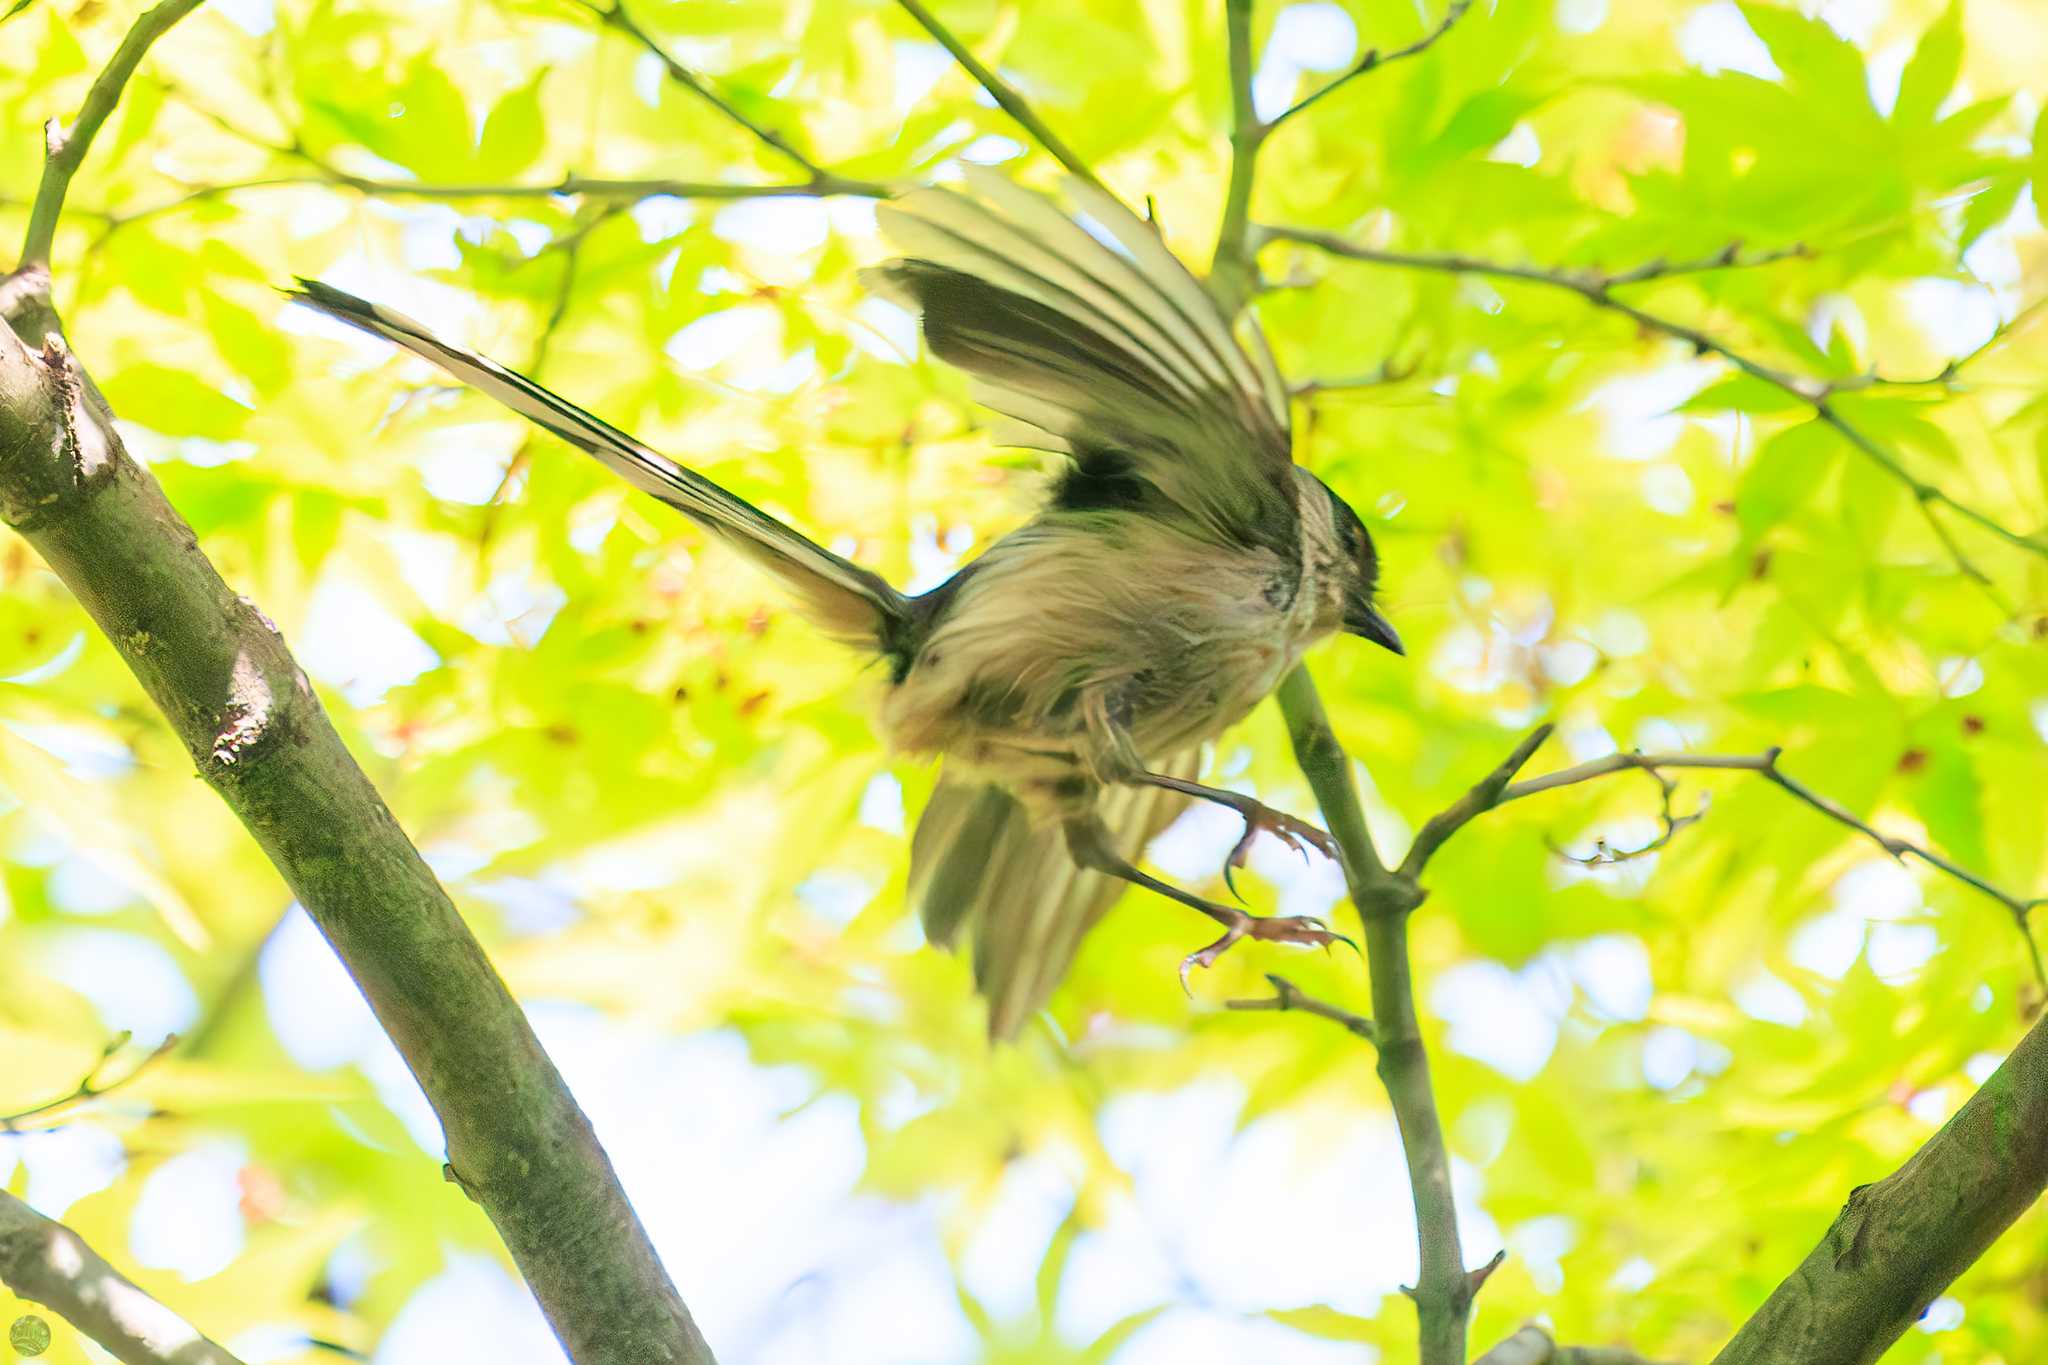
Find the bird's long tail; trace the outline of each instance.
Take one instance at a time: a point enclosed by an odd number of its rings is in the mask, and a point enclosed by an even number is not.
[[[636,487],[679,510],[775,576],[792,592],[803,615],[826,634],[852,645],[894,655],[906,649],[910,615],[906,598],[875,574],[827,550],[765,512],[523,376],[477,354],[442,342],[410,318],[319,282],[303,279],[289,297],[416,353],[533,422],[592,455]]]
[[[929,942],[954,947],[964,930],[970,939],[976,986],[988,1001],[990,1036],[1009,1039],[1048,998],[1066,975],[1084,936],[1112,906],[1129,884],[1076,866],[1057,827],[1034,827],[1021,803],[999,788],[974,782],[942,780],[925,808],[913,836],[909,896],[918,909]],[[1140,861],[1145,847],[1187,806],[1187,798],[1152,786],[1118,786],[1104,790],[1097,811],[1126,859]],[[1192,750],[1161,765],[1162,773],[1192,779],[1197,775],[1199,751]]]

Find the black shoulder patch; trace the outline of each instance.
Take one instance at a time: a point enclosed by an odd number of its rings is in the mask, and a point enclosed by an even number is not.
[[[1106,446],[1083,446],[1077,450],[1073,462],[1057,479],[1052,490],[1051,507],[1065,511],[1115,510],[1136,510],[1147,506],[1158,497],[1155,487],[1136,472],[1136,463],[1126,451]]]

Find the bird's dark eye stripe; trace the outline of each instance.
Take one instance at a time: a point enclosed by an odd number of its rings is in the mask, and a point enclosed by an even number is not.
[[[1362,523],[1350,506],[1332,489],[1325,483],[1324,490],[1330,502],[1334,525],[1340,544],[1348,556],[1356,557],[1364,542],[1364,531]]]

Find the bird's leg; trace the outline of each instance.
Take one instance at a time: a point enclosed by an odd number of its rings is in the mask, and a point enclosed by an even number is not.
[[[1209,966],[1240,938],[1326,947],[1339,940],[1355,948],[1350,939],[1329,929],[1322,921],[1309,916],[1265,917],[1211,901],[1153,877],[1136,867],[1120,854],[1100,818],[1092,813],[1068,818],[1063,827],[1069,851],[1077,865],[1148,889],[1207,915],[1225,927],[1224,936],[1182,959],[1179,974],[1184,990],[1188,988],[1188,972],[1194,968]]]
[[[1309,846],[1341,863],[1338,847],[1332,836],[1318,826],[1265,805],[1255,797],[1148,770],[1130,737],[1124,706],[1114,699],[1102,698],[1087,706],[1086,715],[1097,749],[1092,762],[1100,781],[1122,784],[1150,785],[1218,804],[1239,813],[1246,826],[1226,861],[1223,875],[1233,895],[1237,895],[1232,872],[1246,864],[1251,845],[1261,831],[1269,832],[1306,858]]]

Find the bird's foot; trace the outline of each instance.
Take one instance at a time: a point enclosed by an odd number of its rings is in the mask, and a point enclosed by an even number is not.
[[[1251,847],[1260,832],[1270,833],[1308,860],[1308,849],[1313,848],[1333,860],[1339,860],[1339,850],[1334,838],[1320,827],[1246,797],[1243,805],[1236,807],[1246,823],[1243,832],[1226,861],[1223,876],[1232,894],[1243,900],[1234,883],[1234,871],[1246,865]]]
[[[1243,938],[1326,948],[1340,941],[1356,951],[1358,946],[1348,937],[1332,930],[1321,920],[1310,916],[1259,916],[1215,905],[1207,912],[1226,925],[1226,932],[1221,938],[1184,958],[1178,971],[1184,991],[1190,993],[1188,979],[1191,969],[1209,967],[1236,942]]]

